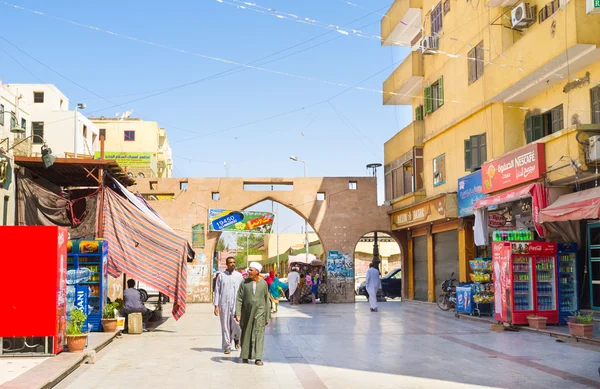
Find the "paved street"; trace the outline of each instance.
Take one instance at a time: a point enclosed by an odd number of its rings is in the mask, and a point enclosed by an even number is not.
[[[592,346],[557,342],[555,338],[530,332],[491,332],[486,324],[455,318],[451,312],[443,312],[431,305],[392,301],[380,304],[380,313],[370,313],[366,303],[290,307],[287,303],[280,304],[280,312],[268,327],[265,350],[265,367],[241,364],[235,353],[226,357],[220,349],[219,321],[212,315],[211,305],[189,305],[186,315],[178,322],[170,319],[154,331],[140,336],[125,335],[100,352],[95,365],[84,365],[59,384],[59,388],[257,388],[571,388],[600,387],[598,372],[600,353]]]

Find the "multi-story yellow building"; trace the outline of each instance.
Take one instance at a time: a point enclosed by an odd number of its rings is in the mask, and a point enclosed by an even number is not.
[[[410,46],[410,53],[384,83],[383,104],[388,105],[412,105],[413,121],[385,144],[386,199],[394,206],[390,215],[392,230],[408,230],[408,253],[405,264],[409,298],[433,301],[440,292],[439,284],[453,272],[459,275],[460,281],[467,281],[469,274],[468,260],[478,255],[473,239],[473,218],[462,213],[457,196],[459,179],[472,173],[482,176],[483,184],[479,190],[490,196],[534,182],[542,182],[548,187],[579,185],[598,177],[595,161],[590,161],[587,138],[600,133],[600,15],[592,0],[566,0],[521,2],[512,0],[396,0],[381,22],[382,45]],[[495,161],[521,160],[522,153],[535,159],[531,172],[511,174],[509,161],[495,177]],[[527,145],[531,143],[542,144],[541,148]]]
[[[162,178],[168,178],[172,177],[173,164],[171,151],[165,129],[159,127],[158,122],[141,120],[137,118],[108,118],[103,117],[90,119],[100,130],[100,134],[105,134],[105,159],[115,159],[131,176],[140,178],[144,177],[149,178],[155,177]],[[96,158],[100,154],[96,152]]]

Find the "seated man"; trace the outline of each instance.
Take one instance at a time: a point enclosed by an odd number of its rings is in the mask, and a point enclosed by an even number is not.
[[[132,279],[127,280],[128,289],[124,291],[124,311],[126,315],[133,313],[142,313],[142,318],[144,327],[152,315],[152,311],[146,307],[142,301],[140,292],[135,288],[136,281]]]

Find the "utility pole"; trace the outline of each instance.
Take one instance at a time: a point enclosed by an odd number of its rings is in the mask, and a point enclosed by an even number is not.
[[[373,261],[372,261],[375,268],[377,268],[381,275],[380,263],[380,260],[378,244],[378,233],[374,231],[373,257]]]

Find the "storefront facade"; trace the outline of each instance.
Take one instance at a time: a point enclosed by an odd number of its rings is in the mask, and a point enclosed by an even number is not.
[[[408,236],[405,279],[408,284],[408,298],[423,301],[435,301],[435,295],[440,293],[439,286],[443,280],[450,278],[451,273],[459,274],[460,253],[465,251],[465,229],[458,216],[457,198],[456,194],[442,194],[410,206],[394,211],[391,215],[392,231],[406,231]]]

